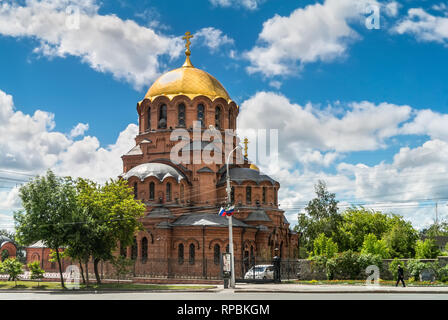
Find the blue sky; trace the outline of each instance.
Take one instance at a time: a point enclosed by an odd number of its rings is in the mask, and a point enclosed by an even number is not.
[[[241,108],[239,127],[280,129],[279,162],[275,168],[261,164],[262,168],[282,183],[280,198],[291,222],[295,223],[295,215],[313,195],[313,184],[319,179],[326,180],[329,188],[345,203],[366,203],[375,208],[402,213],[420,227],[430,223],[434,217],[433,201],[440,200],[440,213],[445,215],[448,187],[441,178],[448,175],[448,67],[448,6],[440,1],[384,1],[328,0],[324,1],[248,0],[145,1],[45,0],[9,1],[0,2],[0,94],[0,126],[0,176],[21,180],[51,168],[62,174],[84,174],[102,181],[108,176],[117,176],[121,170],[119,156],[131,148],[137,120],[136,106],[156,78],[165,71],[179,67],[184,61],[182,35],[188,30],[196,35],[192,42],[192,63],[218,78]],[[14,182],[2,180],[0,184],[0,223],[10,224],[11,211],[20,207]],[[79,9],[81,17],[78,30],[66,26],[68,6]],[[380,29],[367,29],[366,19],[372,16],[368,6],[379,9]],[[430,202],[415,201],[421,199],[434,200]]]

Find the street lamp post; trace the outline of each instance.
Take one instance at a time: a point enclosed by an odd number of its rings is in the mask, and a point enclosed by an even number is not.
[[[233,215],[229,215],[231,216],[228,216],[229,222],[229,249],[231,257],[231,275],[230,286],[231,288],[235,288],[235,276],[234,257],[233,236],[233,232],[232,219]],[[241,147],[239,146],[238,146],[232,150],[229,154],[227,158],[226,166],[227,172],[227,185],[226,189],[227,193],[228,207],[230,207],[232,203],[231,202],[231,193],[230,174],[229,167],[230,157],[234,151]]]

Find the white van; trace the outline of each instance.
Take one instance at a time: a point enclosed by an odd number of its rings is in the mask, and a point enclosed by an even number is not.
[[[248,271],[247,271],[244,277],[244,279],[273,279],[274,277],[274,266],[272,265],[257,265],[253,267]]]

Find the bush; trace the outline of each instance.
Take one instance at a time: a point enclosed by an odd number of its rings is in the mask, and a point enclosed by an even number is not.
[[[9,275],[9,279],[7,280],[17,281],[20,274],[22,274],[23,270],[23,264],[18,261],[14,258],[9,258],[2,262],[2,273],[5,273]]]
[[[415,281],[418,281],[421,271],[425,269],[426,268],[426,264],[416,259],[413,259],[408,261],[407,266],[410,276],[414,278]]]
[[[398,275],[398,265],[400,264],[405,272],[406,268],[406,266],[404,262],[399,260],[398,258],[393,258],[395,259],[391,262],[390,263],[388,267],[389,271],[392,273],[393,277],[393,279],[397,279]]]
[[[366,270],[368,266],[374,265],[378,267],[381,272],[383,269],[383,265],[382,258],[380,255],[374,254],[360,254],[358,261],[361,271]]]
[[[44,270],[40,268],[40,264],[39,261],[35,261],[33,262],[32,262],[27,265],[31,273],[31,279],[34,280],[41,280],[44,276],[45,271]]]
[[[437,273],[437,279],[440,281],[444,282],[448,282],[448,265],[447,265],[443,267],[440,267]]]
[[[327,273],[327,277],[329,280],[338,279],[344,279],[342,280],[351,279],[355,279],[359,276],[361,269],[359,263],[359,253],[353,252],[352,250],[348,250],[331,259],[328,260],[326,269]]]
[[[340,254],[336,257],[328,260],[326,264],[326,269],[327,277],[330,281],[334,279],[349,280],[364,279],[366,276],[365,271],[367,267],[373,265],[378,266],[379,269],[382,270],[382,261],[381,256],[372,254],[360,254],[356,252],[350,250],[344,252]]]
[[[312,261],[311,267],[311,271],[314,272],[324,272],[326,271],[326,267],[328,260],[325,256],[315,256],[308,259]]]

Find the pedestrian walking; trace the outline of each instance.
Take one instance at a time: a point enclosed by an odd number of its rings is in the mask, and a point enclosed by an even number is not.
[[[398,278],[396,284],[396,288],[401,280],[403,287],[406,287],[404,280],[404,271],[400,264],[398,266]]]

